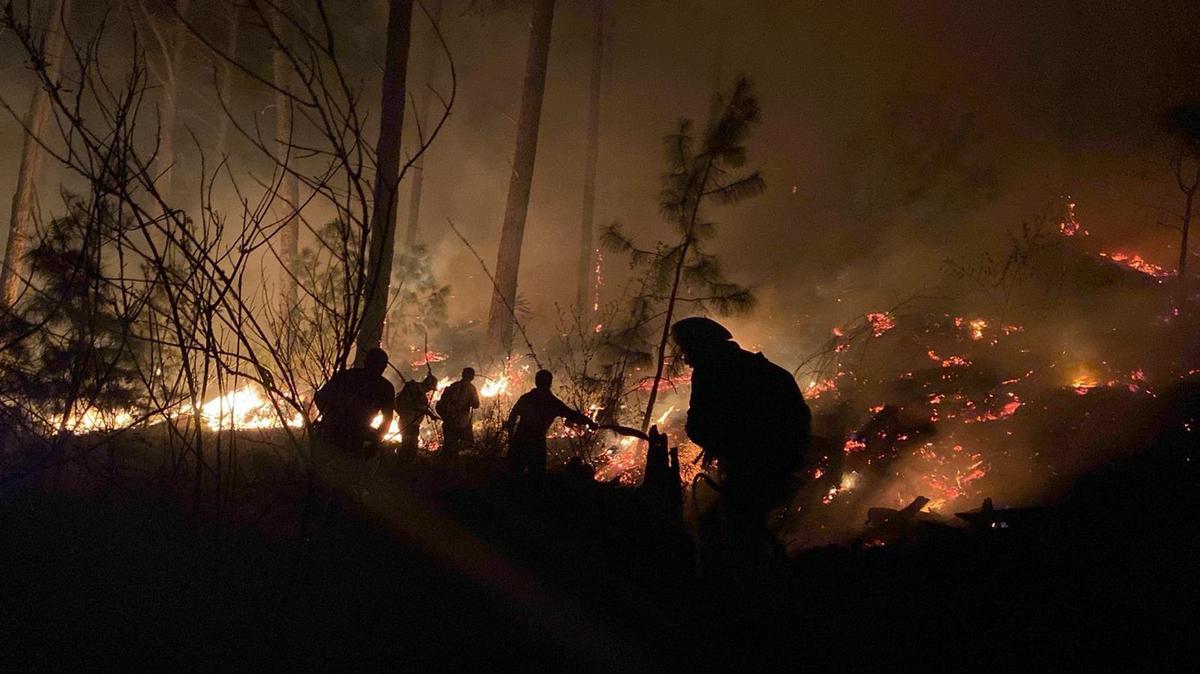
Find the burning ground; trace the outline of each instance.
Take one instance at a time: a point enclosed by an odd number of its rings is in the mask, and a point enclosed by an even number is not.
[[[923,510],[947,519],[989,497],[1003,505],[1029,506],[1053,502],[1078,475],[1113,458],[1125,446],[1148,443],[1166,430],[1156,409],[1159,392],[1195,378],[1197,367],[1175,293],[1174,272],[1131,253],[1095,249],[1073,203],[1065,203],[1061,218],[1021,229],[1006,257],[964,264],[947,264],[937,289],[829,329],[826,341],[802,359],[794,372],[814,413],[815,447],[786,521],[790,549],[851,540],[860,532],[869,507],[904,507],[920,495],[930,500]],[[575,456],[594,467],[594,480],[634,487],[642,482],[646,443],[601,432],[594,436],[557,424],[551,430],[551,465],[561,466]],[[303,412],[287,413],[253,384],[202,403],[197,417],[213,434],[304,427]],[[532,386],[533,360],[517,357],[499,361],[483,373],[479,390],[484,404],[475,421],[481,457],[502,452],[501,423],[517,397]],[[682,482],[689,491],[704,468],[683,430],[689,393],[689,375],[684,370],[659,384],[660,403],[652,420],[680,449]],[[78,435],[123,428],[136,422],[131,411],[91,409],[66,424]],[[404,356],[407,378],[420,378],[426,371],[456,369],[463,355],[424,348]],[[604,414],[601,401],[575,380],[567,382],[573,401],[596,418]],[[634,368],[635,388],[612,417],[623,418],[641,404],[650,383]],[[434,424],[425,424],[421,444],[427,456],[438,452],[441,437]],[[1196,420],[1174,418],[1171,422],[1192,433]],[[707,496],[702,485],[688,497],[700,503]],[[433,401],[453,379],[441,376]],[[398,444],[399,432],[394,422],[386,440]],[[173,416],[192,416],[185,404]]]

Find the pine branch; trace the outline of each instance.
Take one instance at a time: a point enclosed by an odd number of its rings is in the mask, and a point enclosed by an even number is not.
[[[760,172],[756,171],[750,174],[705,192],[705,196],[722,205],[729,205],[743,200],[761,195],[766,190],[766,184]]]

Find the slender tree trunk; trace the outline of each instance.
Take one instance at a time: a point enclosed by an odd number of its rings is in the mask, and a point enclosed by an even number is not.
[[[50,95],[41,84],[35,87],[25,121],[26,129],[15,193],[13,197],[9,232],[3,268],[0,272],[0,307],[11,308],[20,296],[27,270],[26,258],[29,249],[34,217],[35,183],[39,174],[42,152],[39,142],[50,114]],[[58,0],[51,5],[45,42],[46,78],[53,83],[58,79],[64,40],[63,25],[69,20],[70,0]]]
[[[1187,266],[1189,254],[1189,244],[1190,225],[1193,218],[1194,199],[1200,182],[1200,167],[1198,169],[1197,181],[1191,186],[1190,190],[1185,190],[1185,206],[1181,222],[1181,234],[1177,284],[1179,297],[1176,301],[1177,309],[1181,312],[1185,310],[1189,296],[1190,286],[1187,274]]]
[[[296,306],[298,295],[296,277],[299,261],[299,219],[296,212],[299,207],[299,179],[290,166],[291,160],[290,153],[292,128],[293,124],[291,102],[285,92],[290,90],[289,68],[283,51],[277,47],[272,52],[273,81],[277,89],[275,96],[275,128],[276,144],[275,159],[280,171],[280,188],[273,201],[274,211],[277,219],[281,224],[280,257],[285,269],[283,276],[283,297],[285,316]],[[273,29],[280,41],[286,43],[285,38],[287,31],[278,11],[273,9],[271,15]]]
[[[577,279],[576,306],[581,315],[590,316],[598,309],[596,301],[591,295],[596,178],[599,148],[600,105],[604,59],[604,0],[593,0],[594,13],[593,22],[592,59],[586,141],[583,199]]]
[[[705,164],[701,180],[694,186],[695,194],[688,217],[686,232],[673,278],[673,282],[667,305],[664,325],[657,353],[656,370],[643,419],[642,426],[643,432],[649,429],[657,397],[657,391],[662,378],[672,322],[683,270],[692,243],[700,206],[713,168],[713,163],[711,157]]]
[[[240,20],[241,5],[235,2],[231,8],[226,46],[226,52],[230,59],[235,59],[237,55],[238,39]],[[223,59],[218,59],[217,71],[219,78],[219,91],[220,99],[227,106],[232,107],[232,66]],[[230,124],[229,116],[222,111],[218,120],[216,144],[216,156],[218,161],[222,161],[228,152],[228,140]]]
[[[425,78],[425,86],[418,98],[420,102],[416,111],[416,118],[418,147],[425,144],[433,96],[431,90],[436,72],[438,60],[438,49],[436,29],[440,22],[443,0],[432,0],[427,8],[434,24],[431,28],[428,44],[424,52],[428,60]],[[411,249],[417,242],[419,227],[419,221],[423,184],[424,153],[420,153],[413,164],[408,218],[405,239],[406,246]]]
[[[690,246],[690,242],[685,242],[680,252],[680,256],[675,271],[672,286],[667,305],[664,325],[659,344],[657,354],[655,375],[652,382],[647,405],[642,422],[642,429],[645,433],[649,428],[657,398],[657,391],[662,378],[665,363],[665,359],[679,286],[681,281],[682,271]]]
[[[176,123],[179,76],[179,68],[182,61],[185,31],[183,20],[187,15],[191,0],[175,0],[175,9],[177,14],[172,21],[168,48],[165,54],[165,76],[162,86],[162,97],[160,105],[160,116],[159,145],[153,168],[157,188],[163,199],[169,201],[172,195],[175,164],[174,134]]]
[[[1189,233],[1192,216],[1193,204],[1195,192],[1193,191],[1187,193],[1185,201],[1185,210],[1183,216],[1181,228],[1181,247],[1178,268],[1179,277],[1182,282],[1186,278],[1189,249]]]
[[[537,143],[555,4],[555,0],[535,0],[531,24],[521,108],[517,128],[517,140],[495,273],[496,284],[490,309],[487,336],[488,348],[495,353],[507,353],[510,349],[513,335],[518,276],[525,224],[536,156]]]
[[[401,149],[401,135],[406,104],[406,74],[411,35],[413,0],[390,0],[386,56],[381,101],[380,135],[377,147],[377,166],[367,265],[365,307],[357,342],[356,363],[361,365],[366,352],[380,345],[388,300],[395,241],[396,205]]]
[[[712,60],[709,73],[710,87],[712,94],[710,100],[710,120],[717,120],[722,107],[721,91],[724,87],[725,57],[727,46],[731,16],[731,3],[721,1],[714,17],[715,23],[712,28],[712,34],[715,40],[712,49]]]

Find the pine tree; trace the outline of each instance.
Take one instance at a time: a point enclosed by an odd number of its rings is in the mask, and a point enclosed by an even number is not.
[[[139,367],[139,353],[146,343],[134,336],[135,316],[127,314],[114,285],[108,281],[104,252],[106,244],[111,244],[121,223],[104,202],[88,203],[70,196],[66,215],[53,221],[41,241],[29,252],[36,290],[27,293],[17,307],[17,315],[28,324],[41,326],[27,352],[28,362],[21,364],[37,375],[28,377],[21,396],[41,409],[45,422],[63,423],[76,409],[128,410],[143,402],[146,381]]]
[[[665,138],[668,166],[660,199],[660,207],[664,218],[671,227],[674,239],[668,243],[660,242],[652,250],[640,248],[614,224],[604,232],[604,243],[609,248],[630,255],[633,264],[644,269],[650,282],[643,298],[661,303],[664,318],[655,354],[655,370],[642,423],[643,430],[648,428],[664,372],[671,325],[681,302],[700,312],[711,310],[724,314],[748,310],[754,306],[754,297],[749,289],[726,280],[717,257],[704,251],[704,242],[715,235],[715,225],[702,217],[706,204],[728,205],[761,194],[766,186],[760,172],[737,173],[746,163],[745,140],[753,126],[759,122],[759,106],[748,79],[741,77],[736,82],[730,96],[719,98],[720,104],[700,138],[698,146],[691,120],[682,120],[676,131]]]
[[[34,219],[34,186],[38,176],[42,154],[40,140],[50,115],[50,95],[44,86],[36,86],[34,90],[25,122],[26,130],[17,179],[17,188],[13,197],[9,232],[3,267],[0,273],[0,307],[11,308],[21,294],[28,268],[26,260]],[[59,74],[64,41],[64,27],[69,18],[70,0],[56,0],[51,6],[44,45],[45,77],[53,85]]]

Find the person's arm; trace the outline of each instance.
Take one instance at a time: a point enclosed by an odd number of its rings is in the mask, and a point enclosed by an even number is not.
[[[333,412],[339,401],[339,397],[337,390],[339,387],[339,378],[340,372],[336,374],[315,393],[313,401],[321,415],[328,415]]]
[[[717,430],[719,410],[715,409],[715,399],[718,392],[713,390],[706,377],[694,373],[685,430],[688,438],[705,450],[712,450],[719,441]]]
[[[470,409],[477,409],[481,407],[481,402],[479,393],[477,388],[473,384],[469,386],[470,396],[470,401],[469,405]]]
[[[422,414],[434,420],[441,420],[441,418],[432,407],[430,398],[427,395],[423,396],[424,406]]]
[[[523,414],[523,409],[526,399],[523,395],[517,401],[514,405],[504,425],[507,428],[511,431],[515,428],[517,421]]]
[[[330,401],[329,384],[327,383],[319,389],[318,389],[314,396],[313,401],[316,406],[318,411],[323,414],[330,408]]]
[[[558,414],[555,416],[561,416],[569,423],[576,425],[585,426],[591,428],[596,426],[595,422],[590,418],[578,411],[571,408],[555,396],[554,399],[558,406]]]

